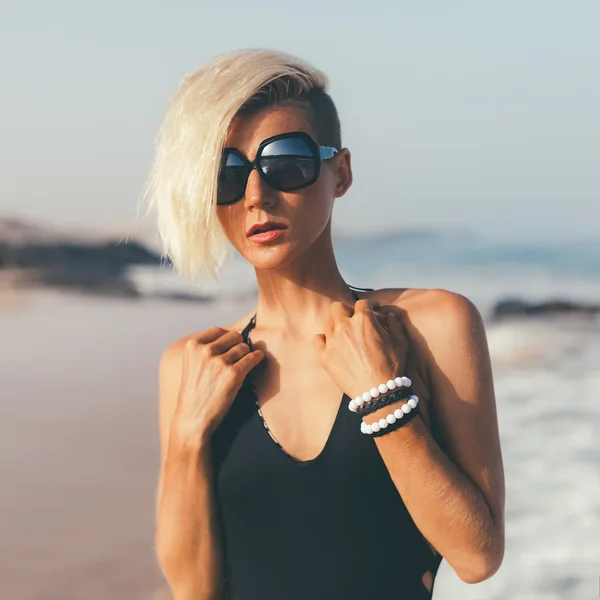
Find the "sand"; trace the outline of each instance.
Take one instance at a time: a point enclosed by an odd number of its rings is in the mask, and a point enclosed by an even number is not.
[[[164,583],[153,554],[155,491],[159,456],[157,414],[157,362],[163,347],[178,337],[216,324],[225,325],[252,309],[251,300],[246,307],[159,301],[111,300],[46,292],[7,297],[0,307],[0,525],[0,598],[9,600],[119,600],[163,598]]]

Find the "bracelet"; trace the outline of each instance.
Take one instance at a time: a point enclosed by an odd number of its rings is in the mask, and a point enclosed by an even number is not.
[[[389,391],[396,389],[398,387],[403,387],[407,388],[411,386],[412,382],[408,377],[401,377],[399,376],[394,379],[390,379],[385,383],[380,384],[378,387],[374,387],[370,390],[357,397],[353,400],[351,400],[348,407],[353,412],[357,412],[358,408],[364,404],[376,398],[381,394],[385,394]]]
[[[415,410],[418,404],[418,397],[415,395],[411,395],[408,401],[399,408],[378,421],[368,424],[363,421],[360,428],[362,433],[376,437],[380,436],[397,429],[414,418],[419,413]]]
[[[419,416],[419,410],[413,409],[410,413],[406,414],[403,418],[397,420],[394,424],[390,425],[386,428],[382,429],[378,432],[372,434],[373,437],[379,437],[385,435],[394,431],[409,423],[411,421],[416,417]]]
[[[365,404],[356,411],[359,416],[363,417],[395,402],[409,398],[411,393],[411,388],[403,387],[374,401]]]

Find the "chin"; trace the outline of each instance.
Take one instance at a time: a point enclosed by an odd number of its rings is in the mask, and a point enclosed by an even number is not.
[[[278,244],[271,246],[261,246],[254,248],[244,255],[245,259],[253,265],[256,269],[267,270],[279,269],[284,267],[292,261],[296,257],[298,253],[293,251],[288,244]]]

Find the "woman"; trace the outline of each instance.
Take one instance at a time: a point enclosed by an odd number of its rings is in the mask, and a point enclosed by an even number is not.
[[[159,135],[150,189],[167,255],[181,273],[217,272],[227,242],[255,267],[259,295],[256,309],[236,322],[186,336],[167,347],[160,361],[160,426],[162,461],[158,494],[156,553],[176,600],[226,598],[234,600],[356,599],[413,600],[431,598],[434,578],[443,556],[465,582],[480,582],[497,572],[504,554],[504,479],[490,362],[481,317],[467,298],[445,291],[397,288],[374,290],[351,289],[338,271],[332,246],[331,219],[335,198],[341,198],[352,183],[350,152],[341,145],[339,120],[323,74],[296,58],[272,51],[243,51],[221,56],[184,80],[171,101]]]

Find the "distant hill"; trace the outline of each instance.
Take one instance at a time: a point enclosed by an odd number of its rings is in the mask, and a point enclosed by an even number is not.
[[[0,277],[13,286],[26,288],[39,287],[58,288],[97,294],[136,297],[140,294],[126,275],[127,268],[134,265],[160,265],[160,255],[135,239],[126,240],[108,235],[81,231],[71,231],[38,224],[15,218],[0,218]]]
[[[476,237],[473,233],[465,231],[443,231],[432,229],[421,228],[415,229],[404,229],[400,228],[380,231],[362,232],[351,233],[344,231],[333,231],[333,240],[339,243],[351,243],[356,244],[377,242],[384,245],[391,242],[396,242],[400,239],[407,241],[429,241],[449,239],[472,239]]]

